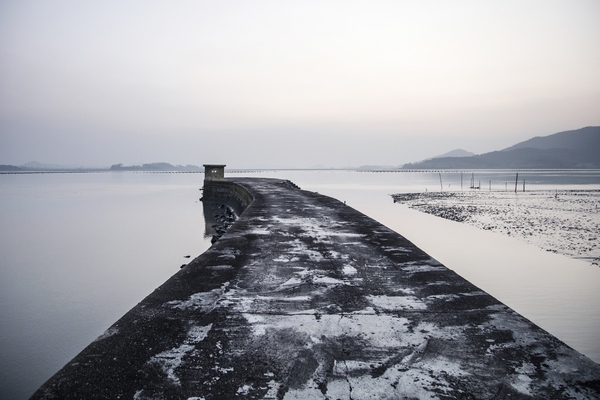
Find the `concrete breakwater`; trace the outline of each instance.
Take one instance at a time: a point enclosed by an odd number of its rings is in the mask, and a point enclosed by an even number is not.
[[[335,199],[299,189],[285,181],[247,178],[206,183],[203,198],[227,203],[240,217],[208,251],[199,256],[125,315],[40,388],[32,398],[234,399],[239,398],[307,399],[490,398],[600,398],[600,367],[437,262],[403,237]]]

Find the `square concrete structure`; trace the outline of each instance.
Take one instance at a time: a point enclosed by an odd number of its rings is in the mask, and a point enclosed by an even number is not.
[[[222,165],[204,164],[205,170],[205,176],[204,180],[207,181],[219,181],[224,179],[224,169],[226,165]]]

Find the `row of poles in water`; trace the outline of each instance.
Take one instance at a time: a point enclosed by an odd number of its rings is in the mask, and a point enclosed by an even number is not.
[[[481,182],[479,179],[478,186],[475,186],[475,182],[474,173],[472,173],[471,184],[470,189],[481,189]],[[518,185],[518,171],[516,174],[514,192],[517,193]],[[442,193],[443,189],[443,186],[441,172],[439,174],[440,186],[440,190]],[[522,191],[525,192],[525,179],[523,179],[522,186]],[[463,173],[461,173],[461,191],[463,188]],[[491,192],[491,180],[489,180],[489,189]],[[508,182],[506,182],[505,185],[505,190],[507,190],[507,186]]]

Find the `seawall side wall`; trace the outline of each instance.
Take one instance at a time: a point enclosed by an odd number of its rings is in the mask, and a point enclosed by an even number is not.
[[[203,191],[203,200],[222,203],[232,208],[239,217],[255,198],[251,194],[244,186],[225,180],[220,181],[205,181]]]

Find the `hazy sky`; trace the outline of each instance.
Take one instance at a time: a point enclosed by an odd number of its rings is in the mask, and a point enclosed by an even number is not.
[[[479,153],[500,149],[529,138],[600,123],[600,0],[438,1],[84,1],[0,1],[0,164],[19,164],[34,160],[47,163],[95,165],[132,164],[162,161],[178,164],[226,163],[234,167],[269,166],[311,167],[318,164],[336,167],[367,164],[399,165],[460,148]]]

